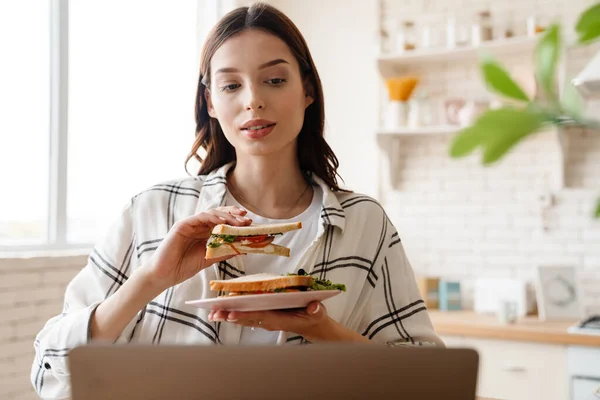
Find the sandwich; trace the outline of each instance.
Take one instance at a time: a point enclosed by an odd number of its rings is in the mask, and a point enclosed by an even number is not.
[[[346,291],[345,285],[341,284],[335,284],[328,280],[322,280],[314,278],[309,275],[303,275],[293,274],[281,275],[262,273],[225,280],[214,280],[210,281],[210,290],[221,291],[225,292],[225,296],[234,296],[263,294],[308,291],[321,290],[337,290]]]
[[[233,226],[225,224],[216,225],[213,229],[206,246],[206,259],[210,259],[232,255],[238,255],[251,253],[256,254],[266,254],[286,257],[290,257],[290,249],[286,247],[277,245],[272,243],[277,235],[283,235],[284,233],[302,228],[301,222],[291,222],[293,223],[271,224],[260,224],[248,226]]]

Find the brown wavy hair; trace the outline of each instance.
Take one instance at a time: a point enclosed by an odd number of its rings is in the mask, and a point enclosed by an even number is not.
[[[236,159],[235,149],[226,139],[218,121],[209,116],[204,93],[210,86],[210,62],[217,49],[229,38],[246,30],[257,29],[273,34],[285,42],[289,47],[297,60],[307,93],[315,100],[306,108],[303,125],[297,139],[298,156],[300,167],[305,173],[312,173],[321,178],[332,191],[347,191],[340,188],[337,182],[339,161],[324,138],[324,99],[321,82],[308,47],[301,33],[292,21],[278,9],[262,3],[256,3],[248,7],[240,7],[228,13],[211,29],[202,51],[199,77],[195,104],[196,138],[186,161],[186,166],[192,158],[202,163],[196,175],[205,175]],[[205,149],[206,155],[203,159],[198,153],[200,148]]]

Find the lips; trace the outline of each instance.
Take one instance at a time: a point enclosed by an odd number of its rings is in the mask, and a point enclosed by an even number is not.
[[[276,124],[272,121],[261,119],[254,119],[248,121],[242,125],[240,129],[245,136],[251,139],[258,139],[263,138],[269,135],[273,130]]]

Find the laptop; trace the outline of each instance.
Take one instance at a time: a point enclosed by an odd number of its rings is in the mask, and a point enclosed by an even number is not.
[[[303,346],[247,346],[127,345],[91,344],[73,349],[69,356],[71,376],[72,400],[98,400],[207,399],[211,400],[224,399],[407,399],[475,399],[479,355],[474,349],[422,347],[390,347],[365,344],[315,344]]]

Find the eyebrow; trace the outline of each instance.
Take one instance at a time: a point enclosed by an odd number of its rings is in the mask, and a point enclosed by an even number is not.
[[[284,63],[289,65],[289,64],[286,60],[282,59],[274,59],[274,60],[261,64],[258,69],[262,70],[263,69],[276,65]],[[225,67],[227,68],[221,68],[216,71],[215,74],[222,73],[230,73],[239,72],[239,70],[235,68],[229,68]]]

